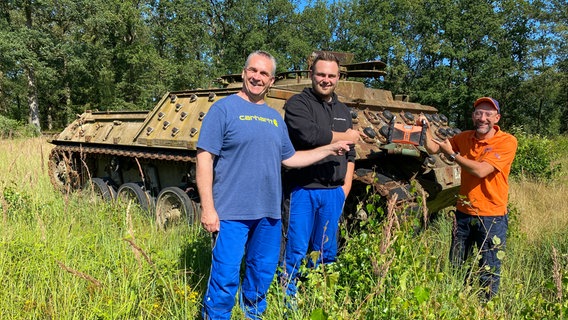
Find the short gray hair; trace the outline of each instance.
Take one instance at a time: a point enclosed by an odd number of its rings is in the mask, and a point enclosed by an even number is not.
[[[269,53],[265,51],[261,50],[257,50],[249,54],[249,55],[246,60],[246,62],[244,68],[246,69],[249,65],[250,61],[253,56],[259,55],[264,57],[270,59],[273,65],[272,71],[271,75],[274,76],[276,71],[276,61],[274,57]]]

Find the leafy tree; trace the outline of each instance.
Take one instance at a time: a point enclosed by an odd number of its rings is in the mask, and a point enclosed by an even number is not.
[[[405,0],[352,0],[332,2],[324,0],[266,0],[258,2],[247,0],[141,0],[5,0],[0,3],[0,114],[19,121],[31,121],[38,127],[59,128],[67,124],[76,114],[88,110],[150,109],[162,95],[168,91],[214,85],[213,80],[223,73],[240,73],[246,55],[256,49],[267,50],[277,57],[279,71],[306,68],[306,58],[314,50],[348,51],[355,54],[354,61],[383,60],[388,66],[384,81],[364,80],[370,85],[409,95],[415,101],[434,106],[447,115],[457,127],[466,128],[470,125],[471,103],[479,95],[492,95],[502,103],[504,116],[501,124],[505,127],[522,125],[527,132],[550,134],[567,131],[568,116],[567,43],[568,20],[564,0],[522,0],[488,1],[458,0],[415,1]]]
[[[154,1],[148,4],[146,23],[151,31],[151,40],[158,53],[153,63],[156,70],[162,86],[154,88],[153,96],[158,96],[169,91],[208,86],[208,80],[218,76],[218,68],[211,61],[210,57],[214,56],[213,39],[208,31],[208,27],[204,8],[208,6],[208,1]]]
[[[37,89],[37,70],[41,67],[39,61],[39,50],[42,42],[41,33],[36,27],[35,12],[38,6],[35,2],[30,0],[18,1],[7,1],[3,6],[5,10],[3,17],[5,19],[2,46],[3,55],[6,54],[5,59],[8,65],[11,65],[16,68],[6,71],[13,71],[16,73],[8,77],[13,77],[18,82],[26,84],[26,93],[28,116],[28,121],[39,129],[40,129]],[[21,95],[17,99],[20,105]]]
[[[398,23],[397,18],[392,10],[393,1],[363,1],[356,0],[336,5],[333,21],[338,24],[334,33],[336,39],[334,44],[336,50],[354,52],[357,61],[376,60],[381,60],[389,66],[389,71],[384,83],[376,82],[372,83],[376,86],[395,91],[400,91],[397,84],[400,79],[399,75],[406,72],[406,66],[396,63],[395,61],[401,62],[404,50],[399,37],[391,29]]]
[[[223,66],[226,72],[240,74],[243,66],[244,60],[250,52],[260,49],[268,51],[276,57],[279,70],[286,70],[298,64],[298,55],[305,57],[309,41],[313,36],[312,32],[317,32],[322,29],[308,30],[308,26],[304,26],[305,19],[297,14],[295,5],[287,0],[262,1],[240,0],[238,1],[214,1],[206,11],[210,37],[213,39],[214,63],[219,66]]]

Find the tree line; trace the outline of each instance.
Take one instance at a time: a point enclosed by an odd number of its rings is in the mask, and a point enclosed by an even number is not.
[[[383,60],[388,66],[386,76],[379,80],[366,80],[370,86],[409,95],[412,101],[436,107],[460,128],[467,128],[470,122],[471,106],[476,97],[487,95],[499,99],[503,112],[502,125],[520,127],[524,132],[551,135],[568,132],[568,3],[564,0],[507,0],[503,1],[445,0],[261,0],[1,0],[0,5],[0,115],[34,125],[40,130],[58,130],[86,109],[109,110],[148,110],[167,92],[209,86],[222,74],[240,73],[246,55],[257,48],[268,51],[276,57],[279,71],[306,68],[306,59],[313,50],[353,52],[355,61]]]

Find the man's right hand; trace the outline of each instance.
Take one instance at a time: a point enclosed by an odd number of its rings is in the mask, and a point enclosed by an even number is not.
[[[429,128],[429,123],[427,119],[424,115],[425,114],[420,114],[420,115],[416,122],[416,125],[421,126],[427,126],[425,127]]]
[[[207,210],[203,209],[201,213],[201,223],[204,229],[209,232],[213,233],[214,232],[218,232],[220,229],[220,223],[218,215],[215,209],[211,209]]]
[[[360,132],[360,131],[349,128],[345,133],[347,136],[346,135],[346,140],[349,140],[353,142],[353,143],[357,143],[358,142],[360,137],[365,137],[364,133]]]

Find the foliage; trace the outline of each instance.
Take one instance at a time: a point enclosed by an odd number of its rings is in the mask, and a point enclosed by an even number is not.
[[[144,318],[166,319],[171,318],[195,318],[200,308],[200,299],[208,269],[198,267],[207,264],[209,258],[201,240],[206,238],[198,229],[188,232],[187,225],[166,232],[158,232],[151,219],[134,207],[105,204],[88,191],[66,196],[52,192],[38,165],[31,171],[43,177],[28,184],[23,173],[29,163],[5,163],[3,158],[0,162],[4,170],[11,164],[14,173],[22,174],[12,182],[6,179],[15,177],[4,175],[0,180],[0,212],[4,213],[0,227],[0,281],[5,289],[0,294],[2,303],[0,318],[12,319],[81,318],[111,319]]]
[[[549,181],[557,177],[561,172],[562,166],[558,161],[563,153],[559,152],[561,148],[566,148],[566,139],[559,138],[552,139],[538,135],[530,135],[522,131],[522,128],[514,128],[513,133],[517,139],[518,144],[517,153],[511,169],[511,175],[518,177],[525,177],[525,178]]]
[[[525,125],[526,132],[546,135],[565,132],[568,112],[567,52],[568,30],[565,3],[555,0],[540,1],[512,0],[494,2],[405,0],[383,1],[350,0],[333,2],[321,0],[303,2],[294,0],[254,1],[177,1],[63,0],[27,1],[5,0],[0,6],[0,115],[23,122],[37,111],[41,128],[51,130],[64,127],[75,115],[87,109],[110,110],[128,109],[149,110],[166,92],[215,85],[214,80],[223,74],[240,73],[245,58],[252,50],[263,49],[274,54],[278,62],[278,70],[305,69],[307,56],[314,50],[348,51],[355,54],[354,62],[381,59],[389,65],[385,79],[365,79],[370,85],[390,90],[395,94],[407,94],[415,101],[434,106],[447,115],[454,125],[463,129],[468,126],[471,104],[479,95],[492,95],[500,101],[504,114],[502,125]]]
[[[210,237],[198,227],[181,224],[164,231],[158,231],[152,217],[129,205],[104,202],[86,189],[69,195],[56,192],[50,184],[44,161],[50,149],[42,138],[3,141],[0,145],[0,168],[4,174],[0,176],[0,256],[0,319],[86,318],[109,319],[198,319],[210,267]],[[419,233],[415,233],[415,222],[394,210],[378,205],[382,200],[369,189],[368,219],[353,226],[341,225],[342,235],[345,239],[336,263],[302,270],[305,278],[299,287],[296,309],[290,309],[276,280],[268,294],[269,306],[264,319],[563,319],[568,311],[568,228],[560,226],[558,233],[540,232],[538,239],[528,240],[519,226],[528,217],[551,219],[552,214],[543,209],[525,212],[515,203],[510,204],[510,224],[503,266],[503,280],[499,294],[488,303],[478,300],[479,286],[474,280],[464,284],[464,278],[476,279],[477,261],[471,258],[462,269],[453,267],[448,258],[453,221],[451,211],[442,212]],[[568,156],[568,139],[562,137],[555,140],[560,158]],[[242,313],[235,306],[233,319],[243,319]]]
[[[27,138],[37,136],[40,134],[36,127],[30,125],[22,124],[16,120],[10,119],[0,115],[0,138],[20,138],[22,137]]]
[[[307,278],[300,284],[296,308],[287,312],[288,319],[475,319],[483,318],[504,319],[564,318],[568,305],[566,301],[568,265],[565,254],[559,254],[568,250],[565,234],[553,235],[554,243],[550,243],[543,237],[544,242],[539,244],[529,243],[520,233],[517,209],[512,208],[507,248],[504,257],[503,283],[499,295],[488,302],[479,299],[482,290],[474,279],[479,271],[476,258],[470,258],[462,268],[453,268],[448,259],[453,220],[451,212],[446,212],[431,223],[429,228],[418,234],[414,234],[412,224],[399,219],[397,215],[388,218],[375,216],[359,225],[360,229],[355,233],[351,233],[336,263],[310,270],[302,269]],[[269,310],[269,319],[279,319],[278,312]],[[464,278],[469,280],[464,286]],[[556,256],[552,253],[557,250]]]

